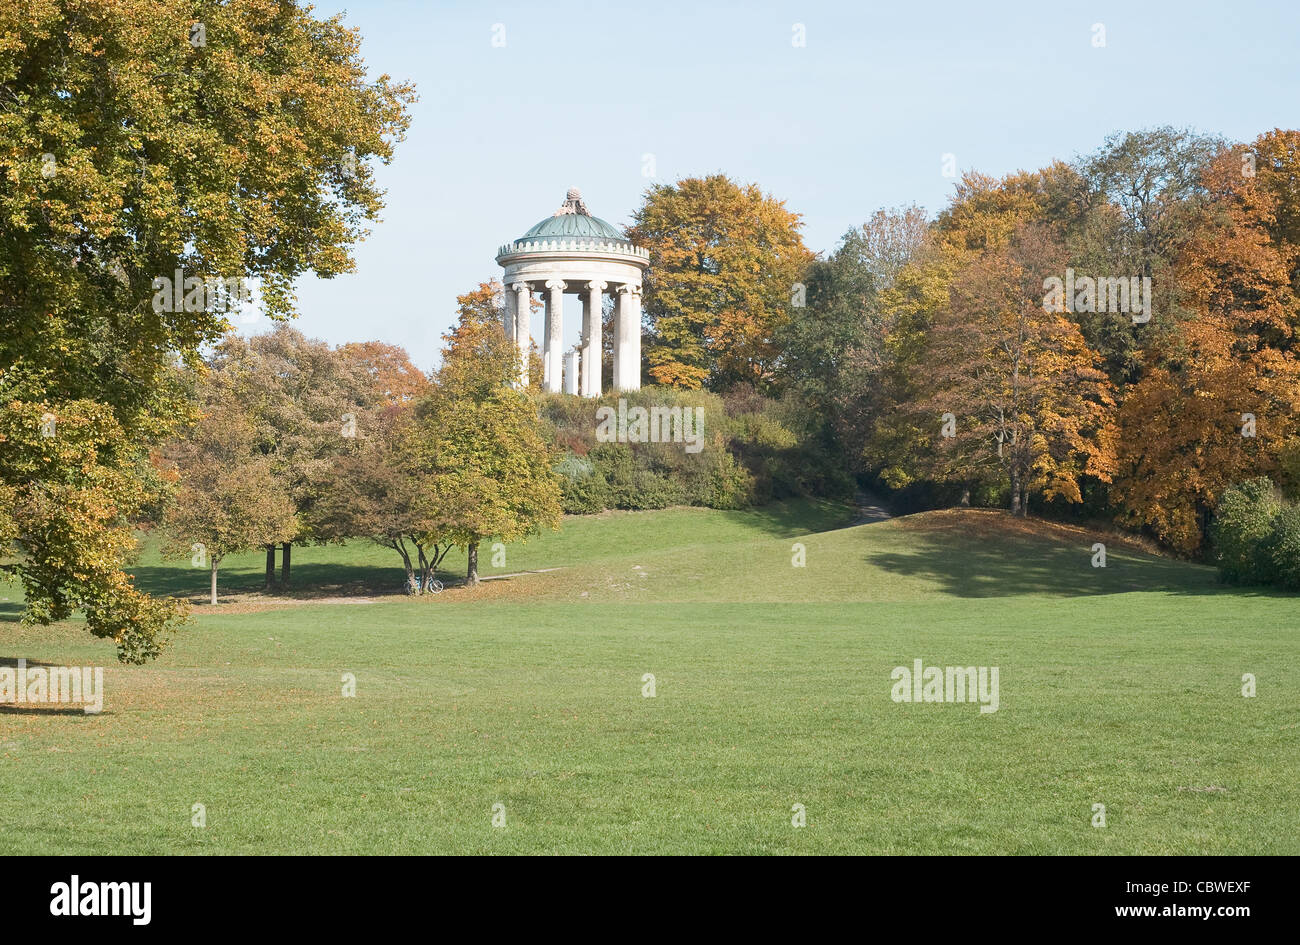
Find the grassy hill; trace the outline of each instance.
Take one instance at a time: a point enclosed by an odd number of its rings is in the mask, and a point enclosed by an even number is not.
[[[822,503],[791,503],[743,513],[682,509],[567,519],[561,532],[508,548],[504,574],[554,567],[418,600],[376,593],[401,583],[396,554],[368,546],[295,549],[295,596],[260,596],[261,556],[249,556],[224,570],[232,603],[194,609],[197,617],[156,665],[124,668],[76,622],[48,630],[0,621],[3,659],[106,666],[106,709],[99,717],[47,709],[0,710],[0,852],[474,852],[1299,853],[1294,811],[1300,808],[1300,666],[1297,661],[1300,598],[1219,587],[1210,569],[1152,555],[1109,536],[974,510],[941,512],[846,528],[853,511]],[[928,665],[999,666],[1000,709],[984,715],[972,704],[895,704],[889,672],[920,658]],[[200,597],[206,575],[145,553],[138,574],[149,589]],[[1091,567],[1093,541],[1107,542],[1107,568]],[[1258,696],[1241,697],[1242,673],[1258,677]],[[356,674],[356,698],[341,697],[341,674]],[[207,828],[190,826],[193,804],[206,804]],[[1106,804],[1107,827],[1090,826],[1094,803]],[[807,827],[791,827],[792,805],[805,805]],[[805,545],[806,568],[791,567],[794,542]],[[495,803],[505,804],[506,827],[490,825]],[[655,675],[655,698],[642,696],[644,674]]]

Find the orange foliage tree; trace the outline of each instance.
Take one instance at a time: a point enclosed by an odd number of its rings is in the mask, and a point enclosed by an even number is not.
[[[1300,430],[1300,304],[1295,289],[1300,272],[1300,164],[1300,132],[1278,130],[1261,136],[1252,146],[1227,149],[1207,168],[1204,181],[1211,198],[1178,260],[1175,273],[1188,315],[1148,352],[1144,377],[1130,390],[1122,408],[1117,493],[1127,523],[1149,527],[1162,540],[1187,553],[1200,549],[1210,513],[1229,484],[1255,475],[1279,475],[1279,461]]]
[[[983,253],[958,272],[951,285],[950,304],[936,313],[920,363],[926,376],[915,409],[928,416],[937,441],[933,464],[936,477],[970,483],[986,479],[996,470],[1009,486],[1011,512],[1024,516],[1031,492],[1076,503],[1081,500],[1080,479],[1086,474],[1108,482],[1113,464],[1113,396],[1108,379],[1097,367],[1097,358],[1067,313],[1044,306],[1042,288],[1044,273],[1056,270],[1062,251],[1039,227],[1024,227],[1004,247]]]

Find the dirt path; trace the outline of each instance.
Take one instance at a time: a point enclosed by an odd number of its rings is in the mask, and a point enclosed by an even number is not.
[[[858,507],[858,517],[851,523],[854,526],[892,519],[892,514],[877,495],[859,488],[855,496],[855,501]]]

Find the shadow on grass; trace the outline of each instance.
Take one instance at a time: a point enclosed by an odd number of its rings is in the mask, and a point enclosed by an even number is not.
[[[865,560],[872,565],[897,574],[930,579],[943,587],[945,592],[956,597],[983,598],[1038,594],[1065,596],[1084,596],[1156,591],[1200,595],[1247,593],[1259,596],[1287,596],[1254,590],[1245,591],[1219,584],[1212,569],[1179,561],[1117,550],[1108,555],[1106,568],[1092,566],[1093,553],[1087,543],[1074,547],[1057,542],[1017,536],[1000,536],[982,540],[966,535],[958,536],[949,531],[935,536],[915,532],[909,536],[915,551],[867,554]]]
[[[218,573],[218,590],[220,597],[232,594],[265,593],[269,596],[319,596],[322,592],[384,595],[403,592],[405,577],[403,569],[365,565],[319,563],[305,563],[292,567],[292,582],[287,589],[278,583],[269,590],[265,588],[264,571],[236,570]],[[206,596],[209,591],[209,572],[177,566],[140,566],[131,569],[137,588],[155,596]]]
[[[69,706],[38,704],[0,704],[0,715],[54,716],[58,715],[75,716],[81,717],[111,715],[112,713],[105,711],[94,713],[86,713],[80,704]]]
[[[800,499],[775,502],[752,509],[719,512],[715,513],[730,522],[744,524],[771,537],[780,538],[794,537],[842,528],[853,524],[857,516],[857,509],[850,504],[822,499]]]

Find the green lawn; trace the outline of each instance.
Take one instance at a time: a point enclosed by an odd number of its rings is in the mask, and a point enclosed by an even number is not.
[[[689,509],[568,519],[561,532],[508,548],[504,573],[558,567],[421,600],[365,594],[400,584],[395,553],[367,546],[294,549],[295,578],[305,592],[347,594],[347,601],[256,596],[261,556],[232,560],[221,585],[237,602],[197,614],[157,664],[125,668],[79,624],[23,630],[15,622],[17,591],[0,588],[0,660],[107,667],[104,713],[0,709],[0,853],[1245,853],[1300,853],[1300,598],[1220,588],[1210,569],[1110,546],[1106,569],[1090,567],[1094,536],[1045,526],[1019,527],[994,512],[938,513],[840,530],[847,510],[822,503],[793,503],[741,514]],[[889,671],[920,657],[928,665],[999,666],[1000,710],[984,715],[972,704],[894,704]],[[138,573],[145,588],[199,598],[207,575],[145,552]],[[341,697],[341,674],[356,674],[356,698]],[[1242,698],[1242,673],[1258,677],[1258,696]],[[206,805],[207,828],[191,827],[192,804]],[[1090,826],[1093,804],[1106,804],[1107,827]],[[794,542],[805,545],[806,568],[790,566]],[[806,807],[807,827],[791,827],[793,804]],[[656,697],[642,697],[643,674],[655,674]],[[505,805],[505,827],[491,825],[496,803]]]

